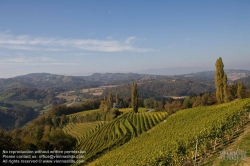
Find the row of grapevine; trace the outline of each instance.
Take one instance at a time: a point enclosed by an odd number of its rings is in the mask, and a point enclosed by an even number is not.
[[[62,128],[62,130],[66,133],[71,135],[77,139],[78,143],[79,143],[83,140],[90,136],[92,134],[102,126],[106,123],[101,121],[95,121],[97,122],[92,122],[76,123],[69,123]]]
[[[100,113],[102,111],[100,109],[96,109],[94,110],[84,111],[75,113],[73,114],[67,115],[68,118],[69,116],[70,122],[74,122],[73,123],[77,120],[82,118],[88,115],[96,113]]]
[[[167,113],[165,112],[153,112],[149,113],[125,113],[120,117],[104,125],[98,130],[96,132],[86,139],[82,140],[82,142],[77,146],[76,150],[81,150],[86,151],[85,160],[90,160],[95,158],[100,154],[106,151],[110,151],[114,147],[119,147],[133,138],[138,136],[142,133],[147,131],[158,123],[162,121],[167,118]]]
[[[194,161],[196,140],[199,140],[197,155],[199,157],[210,154],[217,145],[223,142],[228,137],[232,136],[249,121],[250,103],[250,99],[245,99],[214,106],[198,107],[190,109],[182,110],[168,117],[166,122],[158,124],[151,132],[143,134],[124,145],[105,154],[88,165],[127,165],[131,166],[136,165],[194,165]],[[157,113],[152,120],[153,121],[160,117]],[[119,160],[115,159],[119,157]]]

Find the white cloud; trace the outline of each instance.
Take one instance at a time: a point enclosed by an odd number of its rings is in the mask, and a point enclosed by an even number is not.
[[[133,37],[129,37],[125,40],[125,44],[129,44],[133,42],[131,41],[134,41],[136,39],[133,35]]]
[[[25,58],[20,57],[18,58],[14,58],[6,59],[5,62],[8,63],[27,63],[31,61]]]
[[[4,59],[1,60],[2,64],[25,64],[25,65],[29,64],[33,65],[31,64],[40,64],[51,63],[55,63],[56,60],[50,57],[42,56],[44,57],[29,57],[23,56],[20,56],[12,58]]]
[[[20,45],[10,44],[0,44],[0,47],[13,50],[29,50],[27,51],[37,50],[37,48],[32,47],[24,45]]]
[[[31,50],[48,51],[64,51],[72,49],[77,49],[90,51],[113,52],[131,51],[134,52],[148,52],[155,51],[154,49],[146,48],[139,48],[135,46],[136,37],[129,37],[124,40],[115,40],[112,38],[108,38],[107,40],[85,39],[68,39],[46,38],[37,37],[39,38],[33,38],[27,35],[14,36],[9,34],[10,33],[0,33],[0,47],[13,50],[28,50],[33,51]]]
[[[92,55],[92,53],[72,53],[69,55],[78,56],[76,57],[88,56]]]
[[[61,62],[50,62],[42,63],[36,62],[28,63],[24,63],[8,62],[0,62],[1,67],[8,67],[20,65],[23,66],[21,65],[26,66],[55,66],[55,65],[59,66],[63,66],[65,65],[70,66],[77,65],[77,63],[73,63]]]
[[[42,57],[37,60],[40,60],[44,62],[54,62],[55,60],[55,59],[48,57]]]

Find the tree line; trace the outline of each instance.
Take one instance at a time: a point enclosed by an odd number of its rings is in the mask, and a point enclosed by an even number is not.
[[[0,119],[1,119],[0,123],[0,127],[9,130],[20,127],[37,116],[37,112],[35,112],[33,108],[25,106],[18,104],[13,104],[2,102],[0,102],[0,107],[3,107],[1,108],[0,109]]]

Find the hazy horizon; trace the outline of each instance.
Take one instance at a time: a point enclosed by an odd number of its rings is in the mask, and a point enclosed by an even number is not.
[[[191,70],[187,70],[187,68],[182,68],[182,70],[174,71],[177,68],[168,68],[170,69],[164,68],[166,69],[151,69],[142,71],[134,72],[98,72],[80,73],[71,73],[73,74],[62,73],[44,72],[34,72],[17,75],[8,77],[0,77],[0,79],[5,79],[12,78],[20,76],[23,76],[31,74],[41,74],[45,73],[55,75],[73,76],[90,76],[96,73],[103,74],[108,73],[114,73],[112,74],[121,73],[127,74],[128,73],[141,74],[158,75],[172,76],[177,75],[182,75],[195,73],[204,72],[215,71],[215,69],[207,70],[196,70],[192,68],[189,69]],[[240,70],[249,71],[250,73],[250,70],[240,69],[224,69],[225,71],[230,70]]]
[[[170,73],[185,74],[202,71],[214,70],[216,59],[222,57],[226,69],[237,69],[250,70],[250,1],[244,1],[130,1],[59,1],[22,1],[15,0],[11,1],[0,1],[0,71],[0,78],[6,78],[33,73],[46,73],[70,75],[89,73],[114,73],[119,72],[126,73],[130,72],[137,73],[145,72],[154,73]]]

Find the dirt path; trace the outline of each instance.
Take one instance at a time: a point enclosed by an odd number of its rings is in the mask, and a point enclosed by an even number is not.
[[[246,134],[250,132],[250,124],[248,124],[248,125],[245,129],[243,134],[238,137],[233,143],[223,150],[237,149],[237,148],[239,145],[242,139],[243,138],[247,135]],[[244,160],[246,161],[241,161],[240,164],[237,165],[240,166],[238,165],[242,166],[250,166],[250,157],[248,157]],[[221,161],[220,157],[218,157],[214,160],[213,165],[214,166],[218,166]],[[236,164],[231,165],[234,166],[236,166]]]
[[[67,104],[67,108],[68,107],[74,104],[76,102],[74,101],[71,103]]]

